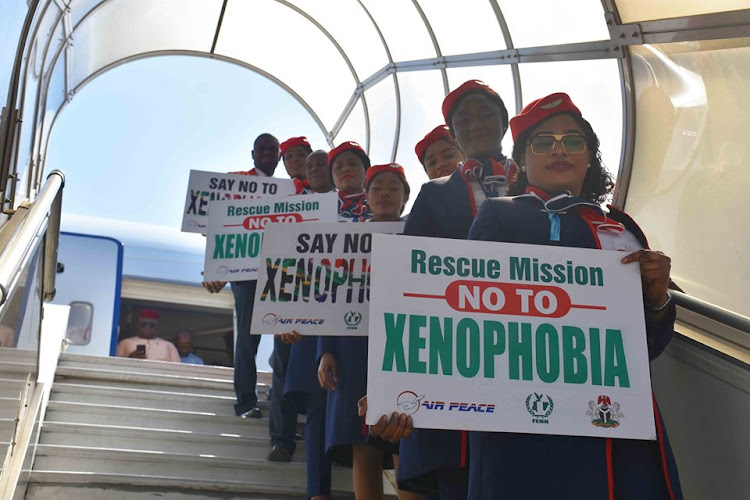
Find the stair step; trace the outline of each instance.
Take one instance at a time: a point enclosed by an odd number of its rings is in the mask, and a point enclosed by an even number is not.
[[[10,397],[19,398],[24,388],[25,384],[25,379],[12,379],[0,378],[0,397]],[[0,372],[2,371],[0,364]]]
[[[273,491],[283,490],[284,486],[290,488],[289,494],[295,491],[304,491],[306,483],[306,466],[297,462],[284,464],[259,460],[224,457],[208,457],[168,453],[100,448],[73,447],[49,445],[38,445],[34,469],[38,471],[81,472],[104,474],[124,474],[132,476],[173,478],[253,484],[267,484],[274,485]],[[332,481],[334,490],[352,491],[351,476],[341,469],[337,469]],[[136,479],[132,484],[140,484]]]
[[[153,373],[146,370],[138,371],[132,371],[117,369],[94,367],[77,367],[59,366],[56,373],[57,378],[89,380],[96,381],[98,384],[102,382],[110,382],[125,383],[127,387],[137,387],[138,385],[157,386],[207,389],[211,391],[219,391],[214,394],[220,394],[224,392],[233,392],[233,382],[229,380],[173,374]]]
[[[270,441],[268,435],[257,437],[226,435],[133,427],[121,427],[109,425],[98,425],[47,421],[44,426],[40,444],[75,446],[88,446],[121,449],[152,451],[200,456],[217,456],[261,460],[266,460],[270,449]],[[297,441],[297,449],[293,457],[294,462],[305,462],[305,441]]]
[[[0,364],[6,360],[13,361],[18,361],[23,360],[30,361],[35,363],[37,355],[37,351],[33,350],[25,349],[21,349],[5,347],[0,347]]]
[[[15,415],[11,418],[0,418],[0,440],[4,442],[10,442],[15,428]]]
[[[72,499],[81,500],[152,500],[156,498],[163,500],[195,500],[202,499],[245,500],[249,498],[256,500],[298,500],[305,497],[304,489],[268,484],[249,484],[244,482],[226,481],[208,481],[191,478],[187,479],[152,476],[135,476],[126,474],[68,473],[49,471],[32,471],[26,496],[26,500]],[[333,492],[331,500],[349,500],[354,498],[351,492]]]
[[[0,377],[7,380],[25,380],[30,373],[34,373],[36,370],[36,364],[35,360],[23,361],[25,360],[16,360],[14,361],[4,360],[0,362]]]
[[[16,397],[15,398],[11,397],[0,397],[0,419],[14,419],[18,413],[20,398]]]
[[[121,406],[50,401],[47,410],[46,419],[50,421],[67,422],[120,426],[127,426],[206,433],[215,435],[228,434],[252,437],[268,437],[268,419],[244,419],[233,416],[219,416],[210,412],[192,412]]]
[[[115,357],[105,357],[63,353],[60,357],[59,365],[67,367],[90,368],[100,367],[104,364],[111,369],[120,369],[124,371],[148,371],[152,373],[157,373],[219,379],[232,382],[233,378],[233,368],[202,365],[196,365],[150,360],[145,360]]]
[[[154,390],[142,388],[124,388],[113,385],[107,386],[99,386],[82,383],[56,382],[53,387],[51,400],[58,401],[106,404],[124,406],[147,407],[157,409],[164,409],[205,412],[214,412],[219,415],[234,416],[235,397],[233,392],[224,395],[202,394],[199,388],[192,392],[174,392],[165,387],[165,390]],[[268,406],[267,402],[263,402],[264,406]]]

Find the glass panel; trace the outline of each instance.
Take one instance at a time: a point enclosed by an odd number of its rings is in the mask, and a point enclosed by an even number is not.
[[[37,250],[21,273],[16,287],[7,303],[3,307],[0,322],[0,347],[16,347],[22,349],[36,350],[38,346],[38,336],[41,317],[40,311],[41,305],[41,272],[40,257],[41,253]]]
[[[434,58],[436,54],[427,30],[418,12],[411,2],[402,0],[363,0],[363,3],[367,8],[378,25],[387,43],[393,59],[396,62],[415,59]]]
[[[34,136],[34,119],[37,115],[38,93],[40,89],[40,81],[44,76],[42,72],[45,66],[44,56],[48,41],[53,34],[55,24],[61,16],[60,10],[56,6],[52,5],[45,11],[37,32],[37,36],[27,57],[29,62],[26,77],[25,87],[19,90],[19,100],[24,99],[21,103],[22,109],[22,122],[20,138],[18,145],[18,151],[17,168],[18,178],[16,196],[14,201],[17,206],[20,201],[27,197],[27,176],[35,174],[30,168],[33,158]]]
[[[600,141],[600,149],[604,164],[613,175],[618,174],[622,141],[622,103],[619,68],[616,60],[601,60],[520,64],[524,106],[534,100],[555,92],[566,92],[580,109],[584,117],[590,122]]]
[[[646,20],[652,20],[728,11],[745,9],[749,8],[747,0],[717,0],[709,2],[702,0],[682,0],[678,2],[671,2],[648,0],[616,0],[617,8],[623,23],[628,23]]]
[[[348,0],[327,0],[323,3],[319,0],[295,0],[294,3],[314,18],[334,37],[354,66],[360,80],[364,80],[388,64],[387,54],[375,28],[372,22],[366,13],[356,1]]]
[[[448,77],[451,90],[456,88],[466,81],[473,79],[478,79],[483,81],[500,94],[503,100],[510,117],[514,116],[515,112],[515,93],[512,76],[511,68],[507,65],[498,65],[494,66],[488,66],[457,68],[448,69]],[[505,135],[502,142],[504,155],[510,156],[512,152],[512,138],[509,130]]]
[[[390,162],[392,153],[397,122],[396,97],[393,76],[390,76],[366,91],[366,95],[370,120],[371,132],[371,140],[369,154],[372,164],[381,164]],[[336,145],[345,140],[342,135],[341,141],[337,141]]]
[[[94,308],[93,304],[86,302],[75,301],[77,302],[71,302],[66,335],[66,339],[73,345],[88,345],[91,340],[91,330],[93,322]]]
[[[41,141],[39,147],[41,159],[46,157],[47,138],[51,130],[52,123],[58,111],[65,101],[66,96],[65,91],[65,55],[62,53],[58,59],[50,78],[51,78],[47,92],[45,105],[43,106],[44,112],[41,123]]]
[[[606,40],[610,38],[606,24],[601,0],[535,0],[531,2],[523,2],[515,0],[500,0],[499,2],[511,35],[514,46],[518,48],[600,40]]]
[[[399,80],[402,108],[402,116],[399,146],[396,161],[405,168],[411,191],[411,196],[405,212],[408,212],[423,183],[429,181],[425,171],[415,153],[414,148],[418,142],[431,130],[444,122],[441,110],[442,102],[445,96],[441,72],[436,70],[417,72],[399,73]]]
[[[349,141],[354,141],[359,143],[365,148],[367,148],[367,144],[365,122],[365,117],[361,98],[347,120],[333,141],[335,147],[342,142]],[[326,145],[321,144],[321,148],[326,150],[331,149]]]
[[[318,114],[328,131],[333,126],[356,88],[356,83],[344,60],[335,47],[318,28],[294,11],[283,5],[270,0],[250,2],[232,0],[228,4],[216,50],[217,53],[245,61],[271,74],[282,81],[300,95]],[[299,40],[304,40],[304,50],[306,54],[314,54],[314,58],[301,56]],[[280,25],[295,36],[280,37],[279,29]],[[248,20],[255,20],[252,29],[248,29]]]
[[[133,55],[162,50],[188,50],[206,52],[210,51],[221,7],[221,0],[162,0],[158,2],[136,2],[112,1],[105,4],[93,15],[88,17],[75,31],[73,36],[72,83],[74,89],[93,73],[114,62]]]
[[[11,73],[15,58],[17,46],[27,11],[28,10],[26,0],[4,0],[2,10],[2,16],[0,16],[0,98],[4,106]]]
[[[746,63],[750,55],[750,38],[736,40],[684,43],[632,47],[636,100],[636,149],[626,208],[639,222],[649,238],[651,247],[663,251],[672,257],[672,277],[686,292],[698,298],[750,317],[750,254],[750,231],[741,214],[746,214],[746,191],[750,190],[750,141],[746,138],[750,125],[750,102],[746,96],[750,83],[750,68]]]
[[[71,9],[72,25],[75,28],[77,24],[82,21],[84,16],[97,6],[111,2],[112,0],[71,0],[69,7]]]
[[[433,0],[423,0],[419,2],[432,27],[443,55],[452,55],[505,49],[506,47],[501,29],[490,2],[486,0],[463,0],[460,4],[456,3],[437,2]],[[471,36],[467,36],[465,27],[471,26]]]

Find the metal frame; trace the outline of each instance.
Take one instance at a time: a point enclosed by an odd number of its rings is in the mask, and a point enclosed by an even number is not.
[[[507,50],[508,49],[513,51],[514,47],[511,34],[504,17],[503,13],[496,0],[490,0],[491,6],[494,12],[503,35]],[[518,114],[522,111],[523,107],[522,88],[520,73],[520,69],[517,63],[512,63],[511,66],[515,96],[515,113]]]

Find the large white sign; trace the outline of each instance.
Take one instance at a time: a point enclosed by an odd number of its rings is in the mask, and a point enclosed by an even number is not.
[[[234,174],[224,174],[213,172],[191,170],[185,204],[181,231],[205,234],[208,221],[208,208],[210,202],[218,200],[237,200],[276,196],[283,196],[296,194],[293,180],[257,176]]]
[[[373,235],[367,424],[374,424],[381,415],[396,412],[411,414],[415,427],[646,439],[655,439],[654,423],[639,264],[621,264],[623,253],[586,249],[382,235]]]
[[[208,219],[206,252],[204,262],[204,281],[240,281],[256,279],[258,272],[258,263],[263,240],[263,231],[266,225],[273,223],[336,222],[338,210],[338,193],[317,194],[245,200],[212,201]]]
[[[274,334],[295,331],[302,335],[367,335],[370,292],[370,256],[373,233],[402,233],[404,222],[371,222],[362,224],[299,224],[289,225],[273,224],[265,230],[251,330],[252,334]]]

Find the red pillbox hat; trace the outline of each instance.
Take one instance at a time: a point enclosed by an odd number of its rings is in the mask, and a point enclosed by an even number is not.
[[[358,143],[351,141],[345,141],[328,153],[328,160],[329,168],[331,168],[336,156],[347,151],[351,151],[357,155],[361,159],[366,170],[369,168],[371,163],[369,158],[362,147]]]
[[[440,125],[427,134],[423,139],[416,144],[415,148],[415,152],[420,162],[423,163],[423,159],[426,152],[429,147],[436,142],[450,137],[450,133],[449,128],[445,125]]]
[[[510,120],[510,126],[514,142],[525,131],[543,121],[551,115],[563,112],[567,112],[582,117],[580,110],[572,101],[568,95],[564,93],[554,93],[531,102],[523,109],[521,113]]]
[[[398,175],[403,183],[408,194],[409,188],[404,169],[402,166],[396,163],[389,163],[391,164],[376,165],[369,168],[366,173],[365,188],[367,190],[371,182],[375,177],[377,175],[383,172],[392,172]]]
[[[454,110],[462,98],[470,94],[479,93],[484,93],[497,102],[500,106],[503,117],[503,128],[507,131],[508,123],[508,113],[503,101],[499,94],[491,88],[485,83],[479,80],[469,80],[454,90],[445,97],[442,106],[442,112],[447,124],[451,126],[452,115]]]
[[[305,147],[312,151],[312,148],[308,140],[304,135],[300,137],[293,137],[287,140],[280,144],[280,153],[282,158],[286,151],[293,147],[300,146]]]
[[[159,319],[159,312],[154,309],[142,309],[139,314],[139,318],[142,319]]]

